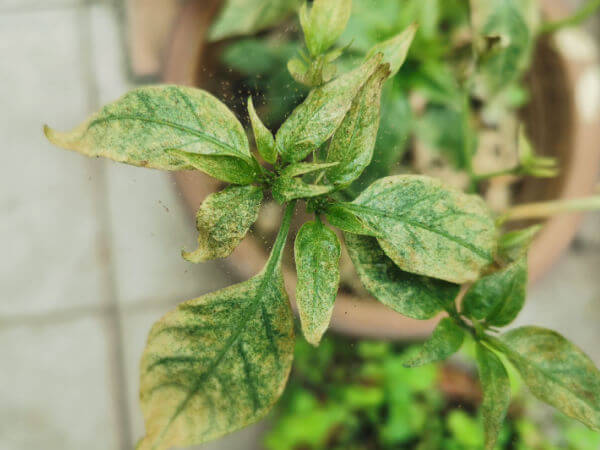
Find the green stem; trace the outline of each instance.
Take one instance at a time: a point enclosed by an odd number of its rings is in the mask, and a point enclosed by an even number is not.
[[[544,202],[524,204],[516,206],[510,209],[497,219],[498,226],[509,221],[513,221],[529,219],[540,219],[563,213],[585,211],[591,211],[600,209],[600,196],[592,196],[592,197]]]
[[[483,174],[473,174],[472,177],[475,182],[479,182],[485,180],[501,176],[516,175],[520,175],[520,166],[518,166],[513,168],[500,170],[499,171],[491,172]]]
[[[285,245],[289,231],[292,218],[296,203],[296,199],[288,203],[285,209],[281,225],[272,249],[270,257],[265,270],[268,273],[273,267],[273,265],[277,265],[281,262],[282,250]]]
[[[596,10],[600,7],[600,0],[590,0],[577,11],[569,17],[556,21],[546,23],[542,25],[539,32],[542,34],[551,33],[559,30],[565,27],[575,26],[580,24],[593,15]]]

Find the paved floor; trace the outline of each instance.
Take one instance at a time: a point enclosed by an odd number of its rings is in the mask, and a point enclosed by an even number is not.
[[[0,153],[0,245],[3,251],[0,279],[0,450],[59,450],[129,449],[144,431],[137,403],[137,366],[148,329],[154,321],[178,302],[225,285],[231,280],[222,264],[191,265],[180,259],[179,249],[195,245],[193,222],[168,174],[95,160],[51,147],[40,132],[43,122],[63,130],[75,125],[100,105],[119,96],[131,86],[123,43],[122,6],[119,1],[49,0],[0,0],[0,135],[3,147]],[[600,279],[600,215],[589,215],[574,245],[552,272],[533,290],[522,321],[554,327],[564,332],[600,361]],[[203,449],[247,449],[258,429],[254,428]]]

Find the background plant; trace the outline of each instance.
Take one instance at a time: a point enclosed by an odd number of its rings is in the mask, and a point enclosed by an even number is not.
[[[92,156],[101,156],[139,166],[169,170],[199,170],[231,185],[205,199],[197,214],[198,248],[182,255],[192,263],[229,256],[257,218],[265,192],[285,206],[280,229],[264,269],[252,279],[183,303],[156,323],[150,332],[141,363],[140,400],[146,423],[146,435],[137,446],[142,450],[191,445],[213,439],[264,417],[283,391],[291,368],[295,341],[292,313],[283,282],[281,260],[296,205],[300,200],[314,219],[305,223],[295,236],[294,253],[299,281],[296,294],[303,335],[316,346],[328,326],[338,288],[341,241],[325,221],[343,233],[344,240],[362,283],[378,300],[397,312],[416,319],[428,319],[445,310],[446,314],[428,341],[405,363],[413,368],[449,357],[459,349],[467,335],[477,341],[477,357],[484,394],[481,408],[487,449],[495,446],[510,399],[506,361],[515,366],[534,395],[594,429],[600,429],[600,372],[580,350],[554,331],[525,326],[498,336],[498,329],[512,322],[524,304],[527,275],[526,251],[536,228],[502,234],[498,226],[510,218],[510,212],[497,220],[480,197],[463,193],[426,176],[403,175],[380,178],[349,202],[341,192],[361,176],[373,157],[380,115],[380,99],[384,82],[401,68],[416,30],[414,26],[374,46],[357,67],[334,78],[331,63],[344,52],[330,47],[343,31],[349,14],[349,1],[322,0],[299,9],[310,56],[305,65],[288,64],[295,76],[310,80],[313,88],[273,135],[261,121],[249,98],[248,111],[258,155],[253,153],[242,125],[226,106],[206,91],[180,86],[139,87],[105,107],[71,132],[63,133],[45,127],[46,135],[54,144]],[[593,208],[598,199],[579,201],[577,208]],[[456,303],[462,283],[467,291],[460,310]]]

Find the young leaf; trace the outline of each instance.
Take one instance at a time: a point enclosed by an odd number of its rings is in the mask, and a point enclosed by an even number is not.
[[[271,164],[275,163],[277,156],[274,139],[273,135],[262,122],[258,116],[255,110],[251,96],[248,99],[248,110],[258,152],[264,159],[266,161]]]
[[[481,406],[481,410],[485,432],[485,450],[494,450],[496,445],[497,440],[510,403],[511,388],[508,374],[501,360],[491,351],[481,344],[477,343],[477,361],[483,394],[483,400]]]
[[[385,41],[378,43],[369,50],[367,57],[380,53],[384,54],[383,63],[389,63],[390,77],[394,76],[405,62],[408,52],[418,28],[418,24],[414,23],[397,35]]]
[[[380,179],[369,187],[351,203],[336,203],[335,208],[355,215],[364,225],[366,234],[375,234],[383,250],[402,270],[456,283],[463,283],[477,279],[481,270],[492,262],[496,247],[496,231],[493,217],[482,199],[478,196],[470,195],[445,187],[438,181],[429,177],[413,175],[401,175]],[[357,228],[351,229],[342,228],[346,221],[331,222],[348,232],[358,232]]]
[[[371,228],[366,222],[352,212],[346,209],[343,203],[334,203],[327,206],[326,213],[326,217],[330,224],[348,233],[377,237],[378,233],[375,229]]]
[[[525,229],[508,232],[500,236],[498,244],[498,251],[500,256],[505,259],[512,262],[522,257],[527,255],[527,252],[536,235],[544,227],[541,225],[534,225]]]
[[[382,85],[389,75],[389,70],[387,66],[381,65],[363,86],[354,100],[350,109],[344,118],[339,128],[335,132],[328,147],[327,161],[341,163],[327,171],[327,177],[329,181],[337,185],[347,185],[359,177],[362,172],[371,162],[379,125],[380,109],[380,101]]]
[[[209,33],[209,38],[214,41],[230,37],[255,33],[278,23],[294,12],[299,4],[301,0],[227,0],[220,13],[217,19],[212,26]]]
[[[302,4],[299,14],[300,22],[303,30],[307,47],[314,58],[323,53],[333,45],[343,32],[345,28],[351,13],[352,4],[352,0],[314,0],[309,11],[307,3]]]
[[[170,170],[189,169],[193,167],[169,150],[174,149],[197,155],[226,156],[238,158],[251,165],[252,160],[246,135],[242,126],[229,109],[209,93],[195,88],[168,85],[144,87],[131,91],[116,101],[107,105],[71,132],[59,132],[46,127],[44,131],[49,140],[56,145],[91,156],[102,156],[121,162],[146,167]]]
[[[335,233],[320,222],[311,221],[304,224],[297,233],[294,247],[294,251],[298,280],[296,291],[296,297],[303,334],[308,342],[316,346],[320,341],[329,324],[333,310],[334,302],[337,294],[340,275],[339,270],[339,262],[341,251],[340,243]]]
[[[336,162],[328,163],[321,163],[301,162],[299,163],[291,164],[287,166],[282,170],[281,175],[284,177],[293,177],[324,170],[331,167],[336,166],[340,163]]]
[[[408,317],[421,320],[430,318],[442,310],[444,305],[451,305],[459,291],[459,286],[442,281],[402,271],[385,254],[374,237],[345,233],[344,237],[348,251],[362,283],[369,292],[378,300],[395,311]]]
[[[351,107],[353,100],[364,83],[375,71],[381,62],[381,55],[377,55],[365,62],[359,67],[311,91],[305,101],[296,108],[278,130],[276,136],[276,147],[285,162],[297,162],[302,160],[312,151],[320,147],[325,141],[331,137],[342,121],[346,113]]]
[[[168,152],[186,165],[186,168],[199,170],[213,177],[225,182],[242,185],[247,185],[253,183],[257,177],[257,168],[256,164],[250,164],[240,158],[228,156],[201,155],[178,150],[169,150]]]
[[[568,416],[578,420],[594,430],[600,431],[600,372],[588,356],[558,333],[538,327],[529,326],[511,330],[502,337],[504,345],[499,349],[504,352],[520,373],[532,393],[541,400],[553,406]]]
[[[420,348],[417,354],[404,363],[405,367],[418,367],[426,364],[443,360],[447,358],[459,350],[464,340],[464,331],[450,318],[446,317],[441,320],[430,337]]]
[[[182,252],[182,256],[188,261],[197,263],[211,259],[228,257],[239,244],[245,236],[251,226],[257,219],[263,195],[261,188],[256,186],[231,186],[217,193],[211,194],[205,199],[197,213],[196,220],[198,232],[198,249],[192,252]]]
[[[146,436],[137,447],[141,450],[157,450],[194,445],[216,438],[254,422],[265,416],[284,389],[292,363],[294,346],[293,316],[284,287],[281,265],[281,258],[294,205],[288,205],[280,231],[267,264],[261,273],[247,281],[184,303],[157,322],[151,330],[141,363],[140,400],[146,424]]]
[[[488,324],[496,326],[505,326],[512,322],[521,310],[525,301],[528,276],[527,256],[523,256],[503,269],[490,275],[485,276],[476,281],[465,295],[463,302],[463,312],[469,317],[479,320],[485,319]]]
[[[331,192],[335,186],[327,185],[308,184],[298,178],[281,177],[276,179],[272,186],[272,192],[273,196],[278,203],[282,204],[295,199],[316,197]]]

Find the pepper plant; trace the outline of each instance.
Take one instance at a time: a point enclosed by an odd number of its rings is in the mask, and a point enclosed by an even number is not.
[[[341,242],[331,227],[339,229],[362,282],[374,297],[396,312],[415,319],[428,319],[443,311],[447,314],[408,365],[417,366],[447,358],[459,349],[467,333],[476,340],[484,396],[482,405],[487,449],[493,449],[511,398],[505,360],[516,366],[534,395],[594,429],[600,429],[600,372],[583,352],[556,332],[536,327],[523,327],[498,335],[498,329],[511,323],[524,304],[527,279],[527,248],[536,228],[503,233],[501,225],[511,214],[496,219],[480,197],[446,187],[441,181],[424,176],[402,175],[378,179],[351,201],[340,195],[341,190],[358,178],[371,161],[378,128],[382,85],[403,65],[416,26],[375,46],[357,68],[335,77],[329,65],[343,50],[329,48],[343,31],[349,15],[350,0],[317,0],[299,11],[310,55],[303,65],[291,63],[290,68],[310,80],[313,89],[274,134],[263,125],[249,98],[248,111],[258,155],[252,154],[245,130],[233,114],[215,97],[200,89],[169,85],[137,88],[105,107],[71,132],[62,133],[45,127],[45,134],[53,144],[91,156],[101,156],[133,165],[166,170],[200,170],[230,185],[206,198],[197,213],[198,249],[182,254],[191,263],[229,256],[258,217],[265,193],[270,194],[285,208],[279,231],[264,269],[251,279],[183,303],[152,326],[141,362],[140,400],[146,424],[146,436],[137,444],[140,449],[163,449],[193,445],[221,436],[263,418],[283,392],[292,364],[295,340],[293,315],[282,277],[282,256],[294,211],[300,202],[315,219],[304,223],[295,237],[294,252],[298,279],[296,298],[303,333],[311,344],[317,345],[328,327],[338,288]],[[583,201],[583,208],[591,208],[598,199]],[[460,307],[458,299],[462,284],[466,293]]]

